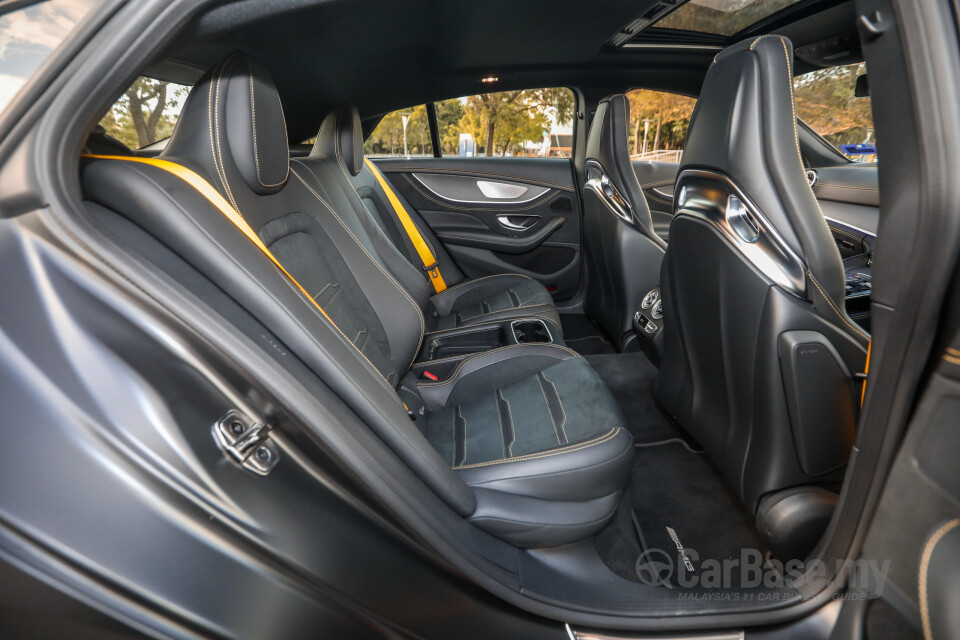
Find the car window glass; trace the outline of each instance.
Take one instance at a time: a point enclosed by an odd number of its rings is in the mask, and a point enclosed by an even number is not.
[[[80,20],[93,8],[99,4],[99,0],[50,0],[0,15],[0,112],[10,103],[30,76],[73,29]]]
[[[391,112],[383,117],[365,141],[364,154],[371,157],[430,157],[434,155],[427,112],[425,104]]]
[[[107,134],[132,149],[141,149],[167,139],[171,135],[190,88],[183,85],[142,76],[137,79],[120,97],[100,121]]]
[[[630,122],[628,128],[628,142],[632,158],[661,162],[672,162],[679,163],[685,143],[690,121],[697,99],[673,93],[643,89],[633,89],[626,94],[630,104]]]
[[[576,99],[571,89],[561,87],[485,93],[436,102],[438,126],[443,156],[480,157],[572,157],[572,130]]]
[[[861,63],[818,70],[797,76],[794,80],[797,115],[816,132],[855,161],[868,162],[876,160],[876,154],[871,102],[869,97],[855,97],[857,77],[866,73],[866,65]]]

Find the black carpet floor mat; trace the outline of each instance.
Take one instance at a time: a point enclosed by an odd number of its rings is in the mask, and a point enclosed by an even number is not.
[[[636,443],[636,454],[630,482],[613,521],[594,538],[598,553],[611,570],[627,580],[651,584],[651,571],[658,571],[658,563],[672,565],[671,587],[681,586],[684,551],[695,572],[701,571],[705,560],[739,560],[743,549],[766,556],[766,550],[750,516],[716,467],[695,441],[671,418],[663,413],[654,401],[654,386],[658,370],[642,352],[616,354],[589,355],[585,358],[610,387],[622,410]],[[734,570],[730,587],[739,587],[739,572]]]
[[[583,355],[598,354],[617,354],[617,349],[607,337],[585,314],[561,314],[560,317],[564,341],[568,346]]]
[[[617,575],[635,582],[683,587],[684,571],[702,575],[724,561],[741,560],[743,551],[765,558],[766,550],[750,516],[707,456],[679,438],[662,443],[637,446],[631,481],[614,521],[596,537],[597,550],[604,561]],[[731,571],[730,588],[740,586],[739,570]],[[670,566],[669,572],[662,569],[663,565]]]
[[[627,420],[627,426],[638,444],[659,442],[676,438],[686,441],[695,449],[699,448],[685,432],[677,426],[673,419],[665,415],[655,403],[653,390],[658,370],[642,352],[590,355],[585,358],[611,389]]]

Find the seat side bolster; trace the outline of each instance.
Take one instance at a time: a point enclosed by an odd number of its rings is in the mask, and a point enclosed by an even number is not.
[[[628,430],[619,426],[614,426],[585,441],[536,454],[456,468],[458,475],[468,486],[550,500],[579,501],[591,500],[624,489],[634,456],[634,440]]]

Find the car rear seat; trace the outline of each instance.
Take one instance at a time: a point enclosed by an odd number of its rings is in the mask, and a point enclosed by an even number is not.
[[[196,84],[186,103],[171,141],[159,158],[93,157],[84,162],[82,180],[89,211],[106,209],[126,217],[183,258],[254,315],[336,392],[419,477],[453,508],[481,528],[519,546],[544,547],[572,542],[594,533],[611,518],[627,480],[633,456],[633,442],[610,391],[583,358],[565,347],[551,344],[514,345],[443,363],[448,369],[437,382],[421,380],[410,367],[423,338],[422,308],[372,254],[341,213],[352,206],[338,184],[311,185],[302,177],[303,167],[289,161],[287,136],[279,98],[266,70],[238,53],[223,59]],[[417,407],[412,422],[403,402]]]
[[[325,117],[310,155],[294,160],[306,169],[314,184],[320,183],[332,188],[334,183],[340,182],[354,213],[363,220],[370,234],[382,236],[381,254],[393,253],[402,258],[403,265],[390,262],[390,271],[426,309],[427,332],[508,319],[535,317],[549,323],[553,335],[562,336],[559,316],[550,295],[542,284],[531,277],[519,274],[499,274],[469,280],[465,278],[437,238],[401,194],[390,187],[391,193],[410,218],[430,250],[447,289],[434,295],[421,258],[404,228],[376,174],[377,169],[364,160],[360,117],[355,107],[343,106]],[[419,286],[420,282],[407,284],[410,279],[399,272],[408,270],[428,287]]]

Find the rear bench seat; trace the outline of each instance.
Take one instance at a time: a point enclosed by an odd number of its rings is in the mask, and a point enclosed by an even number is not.
[[[308,176],[308,164],[290,163],[285,125],[278,95],[265,68],[238,53],[223,59],[194,86],[167,149],[157,158],[90,157],[84,163],[82,179],[89,210],[126,217],[182,257],[261,321],[330,386],[422,480],[454,509],[482,529],[518,546],[547,547],[575,541],[596,532],[612,517],[632,464],[633,443],[613,396],[590,366],[573,351],[556,344],[514,345],[431,366],[442,373],[438,381],[422,380],[413,364],[427,325],[423,276],[394,264],[401,255],[382,256],[382,238],[376,241],[356,210],[357,194],[344,181],[325,174],[331,164],[321,160]],[[416,408],[412,422],[404,403]]]
[[[441,330],[510,318],[535,317],[547,322],[553,335],[562,336],[559,317],[550,295],[542,284],[530,277],[518,274],[501,274],[467,280],[428,226],[400,193],[390,187],[391,195],[409,217],[428,246],[447,289],[430,297],[427,316],[427,331]],[[342,106],[324,119],[309,157],[294,161],[305,167],[309,175],[324,185],[342,182],[351,205],[373,234],[381,235],[388,246],[380,250],[402,256],[404,265],[427,280],[422,259],[399,219],[380,179],[386,180],[375,167],[364,161],[361,123],[357,110],[350,106]],[[415,297],[423,295],[418,288],[409,292]],[[402,283],[406,281],[394,271]]]

